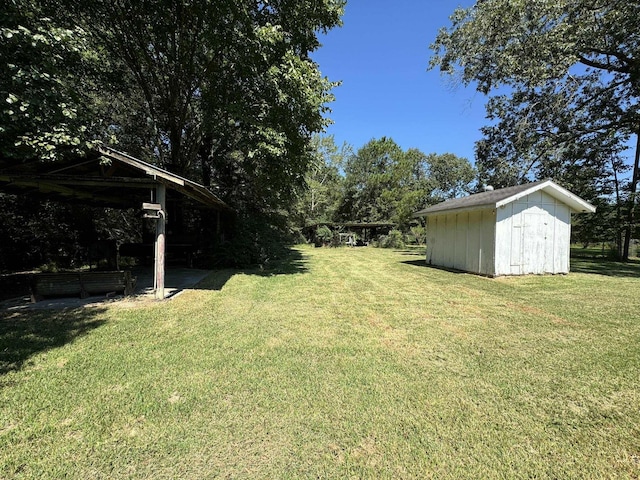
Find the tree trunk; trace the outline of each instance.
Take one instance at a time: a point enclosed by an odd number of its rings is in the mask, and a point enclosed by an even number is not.
[[[640,126],[637,133],[637,142],[635,152],[635,157],[633,170],[632,181],[630,186],[629,203],[625,228],[625,234],[622,260],[626,262],[629,260],[629,251],[635,216],[635,209],[637,186],[640,174]]]
[[[623,223],[623,219],[622,206],[620,194],[620,184],[618,176],[618,172],[615,160],[612,158],[612,169],[614,176],[616,216],[616,240],[617,258],[620,259],[623,257],[623,231],[620,227]]]

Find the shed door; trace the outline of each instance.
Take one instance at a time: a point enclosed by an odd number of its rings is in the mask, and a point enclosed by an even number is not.
[[[546,214],[540,213],[524,213],[523,238],[523,273],[529,273],[540,274],[545,272],[545,246],[549,231],[549,218]]]

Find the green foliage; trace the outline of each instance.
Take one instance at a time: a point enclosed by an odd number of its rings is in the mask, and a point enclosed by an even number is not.
[[[16,0],[8,0],[3,7],[0,26],[0,158],[39,158],[45,160],[55,160],[64,151],[79,152],[93,145],[90,112],[80,106],[89,103],[84,86],[96,61],[96,56],[88,40],[86,31],[79,26],[68,27],[48,18],[39,3]]]
[[[334,230],[332,237],[331,236],[330,246],[333,247],[339,247],[344,246],[344,243],[342,242],[342,238],[339,232],[335,231]]]
[[[421,225],[417,226],[411,226],[408,233],[406,235],[407,243],[419,245],[424,245],[426,242],[426,228]]]
[[[321,225],[316,229],[315,235],[316,243],[320,245],[326,245],[330,244],[333,239],[334,235],[332,231],[329,227],[325,225]]]
[[[393,166],[399,164],[403,151],[391,138],[383,137],[378,140],[372,140],[358,150],[356,154],[349,157],[345,166],[345,193],[339,214],[343,220],[366,222],[389,220],[392,214],[393,191]]]
[[[212,245],[212,251],[201,258],[199,263],[202,268],[237,267],[259,266],[261,268],[268,268],[276,262],[286,256],[289,251],[288,247],[293,241],[291,232],[287,230],[286,220],[281,216],[274,214],[269,216],[254,214],[246,214],[241,218],[237,218],[232,237],[224,242]]]
[[[391,138],[384,137],[369,142],[348,159],[345,168],[344,194],[337,216],[346,221],[375,222],[394,222],[403,230],[408,230],[414,213],[427,205],[468,192],[476,172],[467,160],[451,154],[438,155],[434,154],[427,155],[416,149],[402,150]]]
[[[640,12],[640,6],[635,2],[616,0],[595,4],[589,0],[544,0],[533,2],[505,0],[486,0],[466,9],[457,9],[451,17],[452,25],[447,29],[441,29],[432,47],[435,53],[430,62],[431,67],[439,67],[442,72],[457,74],[464,84],[476,83],[478,91],[487,93],[502,85],[532,88],[544,86],[548,80],[561,79],[566,81],[569,69],[579,63],[585,66],[611,74],[612,85],[621,81],[625,84],[634,77],[630,68],[636,61],[638,37],[628,35],[637,31],[635,20]],[[632,85],[624,85],[625,90]]]
[[[240,213],[235,238],[253,238],[235,251],[243,264],[252,259],[260,263],[271,257],[271,247],[256,246],[257,237],[271,239],[270,233],[255,224],[244,212],[268,215],[275,211],[292,210],[292,204],[305,186],[305,175],[316,158],[310,145],[312,135],[323,130],[330,122],[326,115],[335,83],[323,76],[310,54],[319,47],[318,34],[341,24],[344,0],[284,0],[273,3],[244,0],[193,2],[178,0],[154,0],[147,2],[115,2],[103,0],[7,0],[0,23],[0,163],[6,158],[53,160],[67,152],[77,154],[101,141],[118,144],[121,149],[210,187]]]
[[[375,243],[375,246],[382,248],[390,248],[395,249],[404,248],[405,244],[404,237],[402,232],[394,229],[390,231],[388,235],[381,235]]]
[[[82,205],[64,205],[53,202],[39,201],[0,193],[0,267],[0,271],[18,271],[42,267],[49,270],[56,269],[78,268],[88,263],[90,247],[100,241],[126,242],[140,241],[140,225],[135,216],[137,212],[92,208]]]
[[[500,94],[490,99],[487,106],[488,117],[493,123],[483,129],[484,138],[476,146],[477,163],[481,181],[498,187],[512,185],[533,178],[552,177],[592,202],[597,196],[612,195],[610,184],[616,183],[616,190],[627,190],[624,213],[620,218],[625,229],[625,245],[628,246],[633,224],[640,159],[639,141],[634,162],[630,185],[621,184],[617,175],[625,169],[611,165],[622,160],[631,136],[640,134],[640,115],[637,108],[640,97],[638,82],[640,41],[636,20],[640,14],[640,3],[617,0],[597,3],[587,0],[516,2],[509,0],[486,0],[466,9],[454,11],[451,28],[441,30],[432,46],[435,52],[430,65],[458,77],[464,85],[474,84],[479,91],[488,94],[500,90]]]
[[[436,199],[442,201],[454,198],[468,194],[472,192],[471,183],[476,179],[476,171],[466,158],[462,158],[450,153],[440,154],[429,154],[426,160],[428,166],[427,173],[435,187],[430,195]]]
[[[295,206],[295,221],[301,227],[314,223],[332,221],[341,198],[344,177],[340,174],[347,157],[351,154],[351,147],[346,143],[339,147],[335,144],[334,136],[322,137],[318,135],[314,135],[311,140],[311,151],[312,159],[305,177],[306,188],[300,193]]]
[[[196,178],[206,185],[215,184],[222,198],[240,209],[263,205],[272,209],[288,206],[303,184],[304,175],[311,160],[308,147],[311,134],[322,130],[329,123],[324,114],[332,97],[330,90],[335,84],[322,76],[309,54],[319,46],[317,33],[339,25],[344,2],[340,0],[302,1],[285,0],[276,4],[248,1],[188,2],[177,0],[120,3],[100,0],[67,0],[62,3],[72,7],[74,18],[78,18],[108,55],[124,63],[132,84],[144,102],[144,110],[136,112],[152,126],[153,136],[151,145],[159,157],[159,163],[180,174]]]

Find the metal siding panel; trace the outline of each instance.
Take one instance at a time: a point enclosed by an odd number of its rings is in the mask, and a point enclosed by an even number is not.
[[[435,264],[439,266],[444,266],[445,261],[444,256],[445,254],[444,247],[446,243],[446,215],[438,216],[438,231],[437,244],[435,247],[434,265]]]
[[[523,273],[539,274],[544,273],[545,238],[546,234],[545,221],[545,215],[541,214],[533,209],[524,212],[523,239]]]
[[[543,191],[539,190],[537,191],[532,193],[527,196],[527,203],[530,205],[540,205],[542,202],[542,192]]]
[[[491,210],[483,210],[482,215],[481,253],[480,273],[487,275],[494,275],[495,273],[494,255],[495,247],[494,241],[495,227],[495,216]]]
[[[455,252],[455,238],[456,218],[456,214],[451,214],[447,216],[447,233],[446,254],[446,267],[450,268],[454,268]]]
[[[433,246],[431,254],[431,264],[440,266],[443,265],[443,253],[442,246],[446,240],[444,237],[445,233],[445,216],[439,215],[435,217],[434,216],[436,223],[433,234]]]
[[[547,193],[541,190],[540,192],[541,194],[541,203],[544,205],[550,205],[555,206],[557,202],[557,200],[553,197]]]
[[[555,273],[568,273],[570,269],[570,242],[571,220],[571,215],[569,206],[559,203],[556,208],[554,226],[555,228],[554,253]]]
[[[512,216],[513,208],[513,204],[508,204],[498,209],[496,215],[496,251],[496,275],[504,275],[510,273],[510,262],[509,262],[511,247],[512,226],[513,220]]]
[[[487,232],[489,236],[489,244],[491,245],[487,273],[492,276],[496,274],[496,219],[497,215],[495,210],[491,210],[489,213],[489,220],[487,226]]]
[[[523,271],[523,238],[524,234],[523,230],[524,218],[524,213],[528,208],[528,197],[524,197],[524,202],[514,205],[512,222],[511,245],[509,261],[510,265],[510,274],[515,275],[520,275]]]
[[[467,252],[467,270],[476,273],[480,273],[480,255],[479,257],[481,234],[481,211],[476,211],[474,212],[470,212],[469,216],[469,220]]]
[[[556,262],[556,251],[555,246],[556,232],[555,209],[556,211],[555,199],[551,198],[554,203],[549,203],[543,206],[547,212],[545,216],[545,222],[546,226],[545,233],[545,238],[544,271],[546,273],[557,273]],[[544,197],[545,193],[543,196],[543,202],[545,201]]]
[[[558,273],[556,258],[557,254],[555,247],[557,242],[556,233],[556,200],[544,192],[540,191],[526,197],[527,207],[521,215],[522,220],[521,249],[521,264],[519,273],[526,274]],[[512,264],[516,258],[512,251]],[[514,243],[517,236],[514,231]],[[518,223],[514,221],[514,225]]]
[[[466,262],[467,247],[466,245],[467,241],[468,219],[468,213],[460,213],[456,215],[456,226],[454,258],[454,268],[461,270],[466,270],[467,265]]]
[[[427,247],[426,258],[427,264],[432,264],[437,265],[437,258],[436,251],[438,243],[438,230],[439,216],[432,216],[427,218]]]

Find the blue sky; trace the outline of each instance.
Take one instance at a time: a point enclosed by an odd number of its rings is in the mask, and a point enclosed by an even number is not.
[[[473,4],[473,0],[452,1],[448,0],[348,0],[342,26],[321,37],[323,45],[313,56],[324,76],[344,83],[333,91],[337,99],[330,106],[333,111],[329,116],[335,122],[326,133],[333,134],[338,145],[345,141],[357,149],[373,138],[391,137],[404,149],[415,147],[426,153],[453,153],[473,161],[474,142],[482,137],[478,129],[486,123],[484,106],[487,98],[470,87],[455,86],[449,77],[444,77],[436,70],[427,71],[429,59],[432,53],[429,47],[441,27],[450,25],[449,17],[457,6],[467,7]]]

